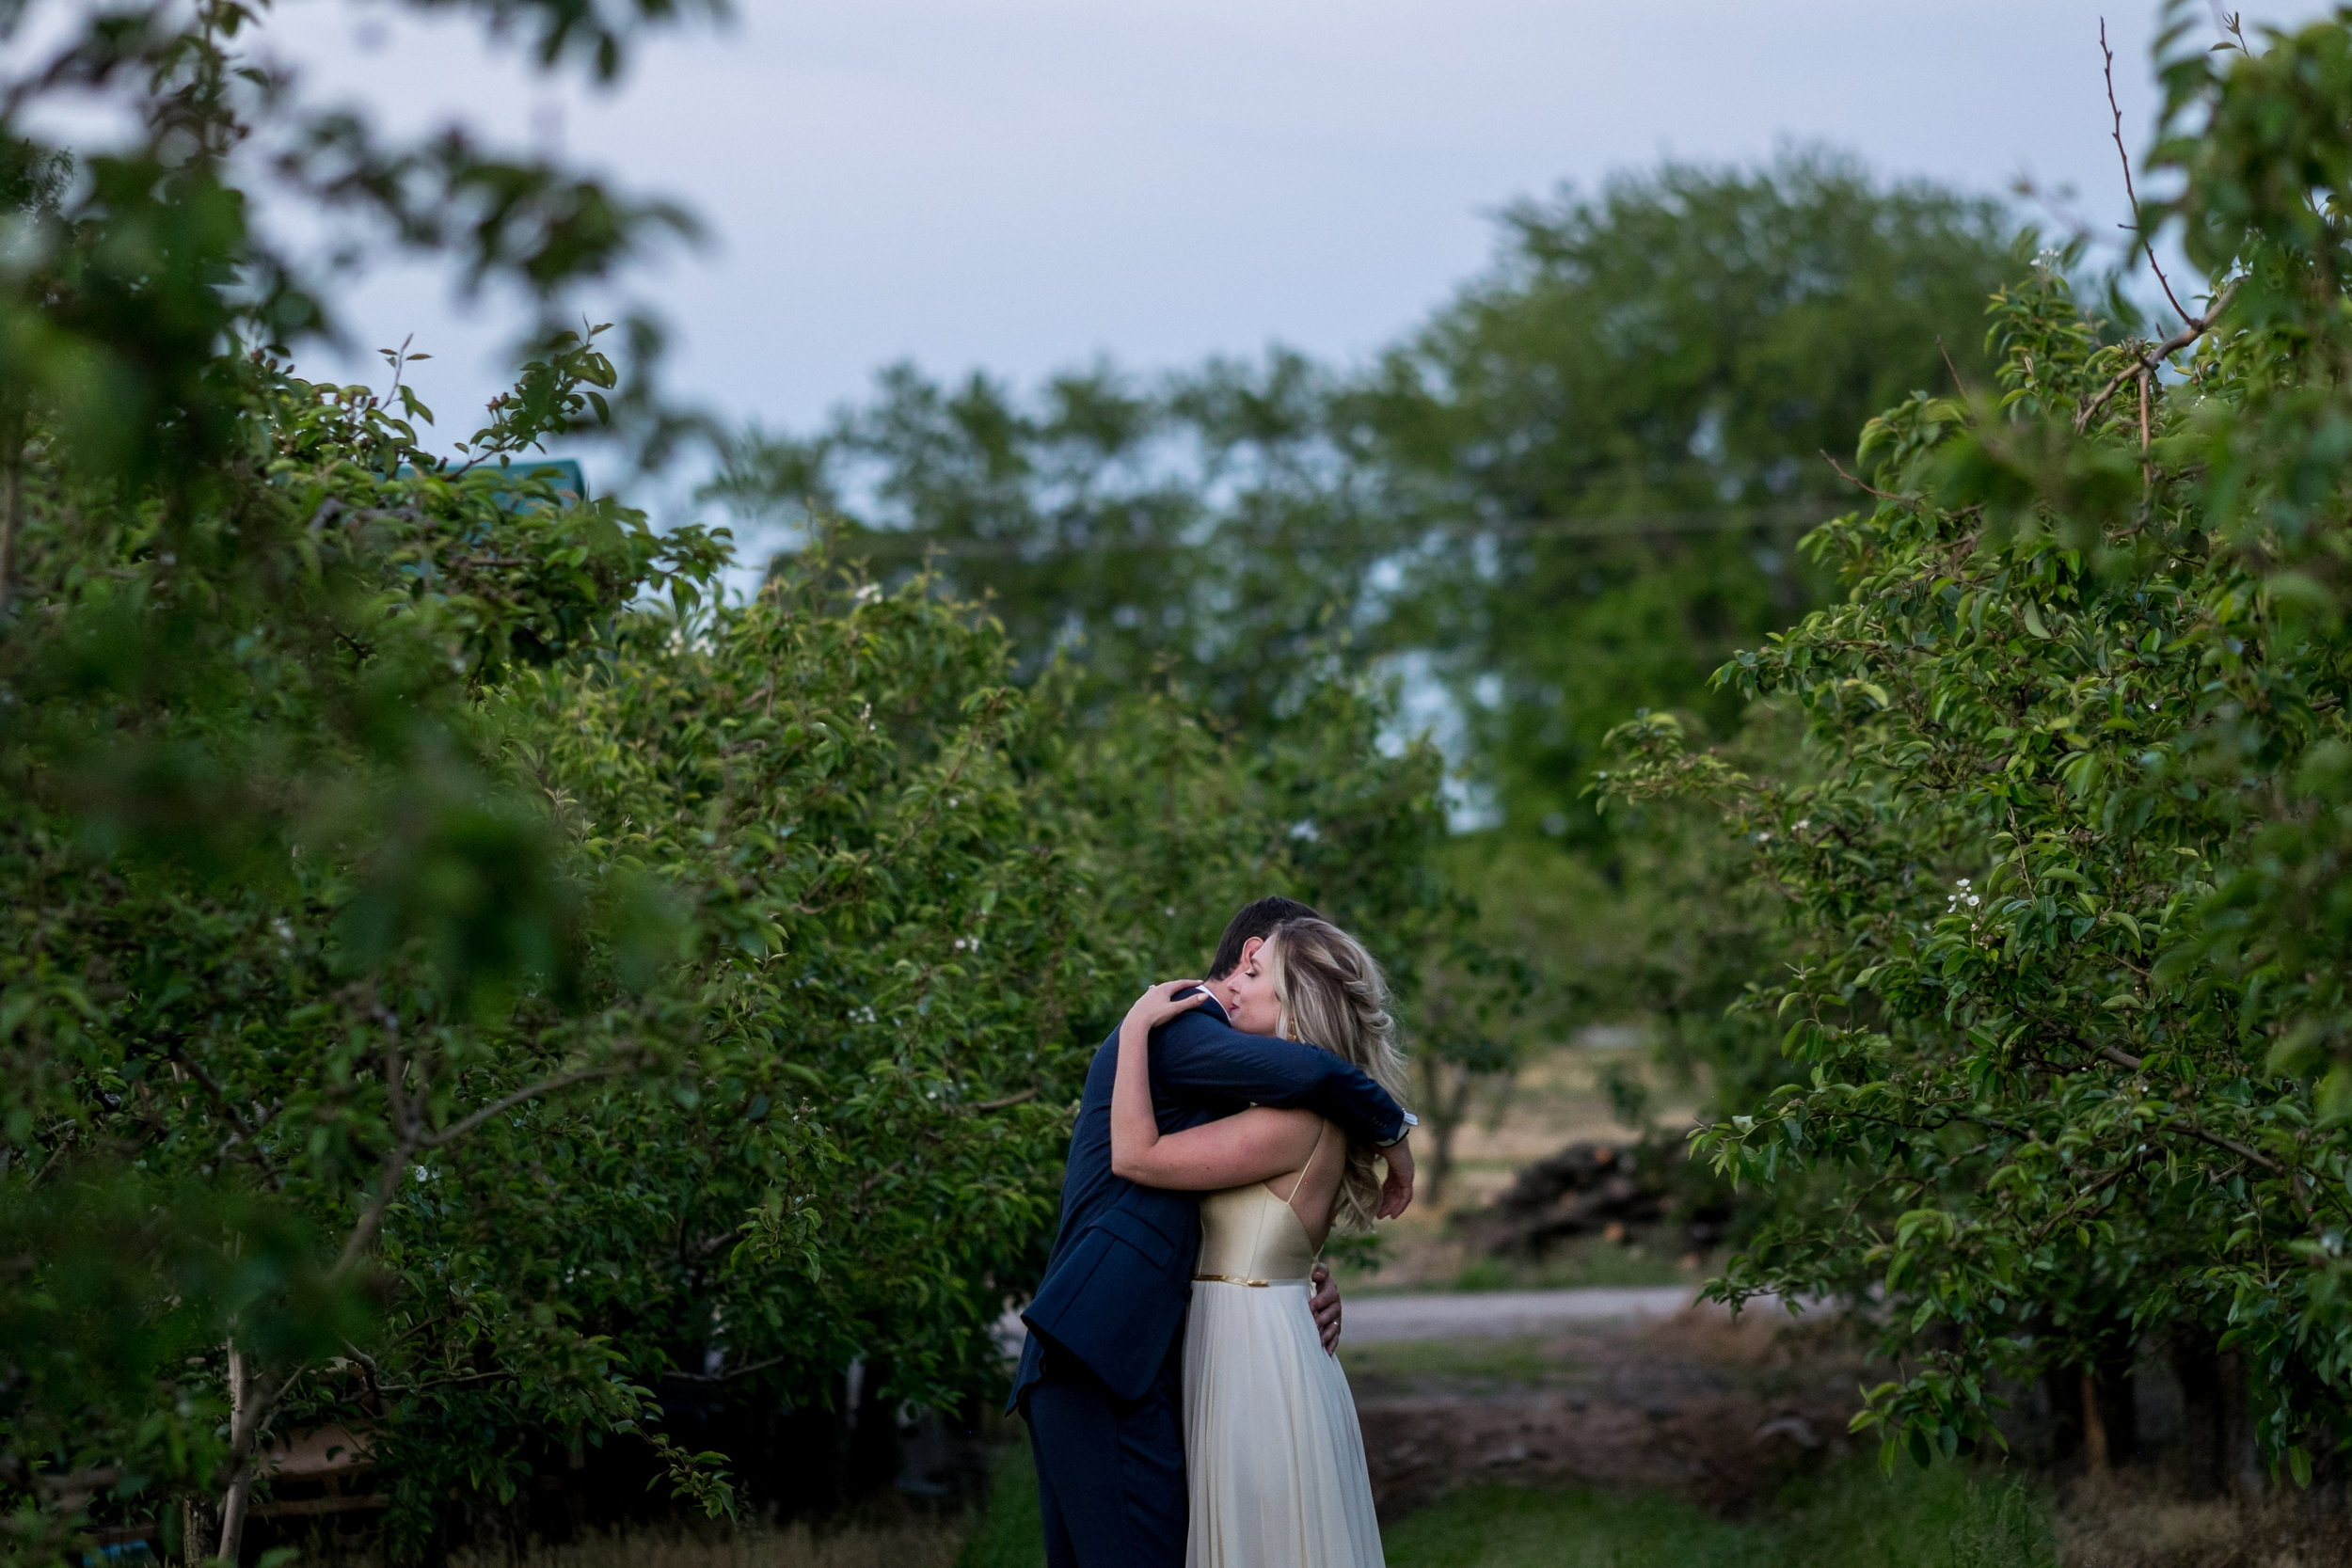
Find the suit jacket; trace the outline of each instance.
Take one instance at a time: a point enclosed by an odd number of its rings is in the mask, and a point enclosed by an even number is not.
[[[1043,1341],[1050,1339],[1088,1368],[1119,1398],[1140,1399],[1165,1362],[1184,1316],[1199,1249],[1199,1194],[1142,1187],[1112,1173],[1109,1106],[1119,1053],[1116,1030],[1098,1050],[1089,1069],[1068,1158],[1057,1234],[1042,1281],[1023,1318],[1029,1330],[1010,1403],[1014,1407],[1042,1374]],[[1151,1060],[1154,1115],[1163,1134],[1199,1126],[1256,1103],[1315,1110],[1354,1141],[1386,1144],[1405,1132],[1404,1110],[1362,1070],[1316,1046],[1235,1031],[1214,998],[1154,1030]]]

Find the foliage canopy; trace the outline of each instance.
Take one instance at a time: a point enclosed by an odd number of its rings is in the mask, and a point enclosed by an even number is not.
[[[400,370],[384,392],[299,380],[283,352],[327,320],[331,283],[299,276],[249,224],[240,148],[291,152],[268,166],[300,195],[452,259],[463,277],[554,304],[681,219],[546,165],[496,157],[457,134],[396,145],[248,74],[238,46],[258,14],[215,4],[90,24],[0,104],[28,115],[47,81],[94,84],[132,108],[135,146],[68,160],[15,119],[0,125],[13,204],[0,325],[0,1489],[12,1557],[74,1561],[94,1527],[157,1522],[171,1550],[232,1558],[271,1486],[268,1449],[299,1430],[339,1426],[372,1449],[405,1555],[564,1456],[634,1435],[682,1495],[716,1512],[734,1502],[724,1455],[687,1453],[666,1429],[661,1401],[697,1387],[822,1412],[861,1360],[870,1399],[953,1402],[1000,1376],[986,1329],[1038,1267],[1085,1053],[1152,967],[1205,945],[1233,903],[1273,890],[1318,898],[1375,931],[1444,917],[1424,846],[1442,830],[1433,753],[1384,747],[1377,695],[1349,680],[1304,682],[1284,744],[1246,748],[1176,691],[1079,714],[1065,683],[1018,687],[1004,628],[926,577],[883,588],[812,555],[740,604],[712,596],[728,537],[554,490],[528,466],[544,442],[601,427],[630,395],[599,329],[550,332],[477,433],[443,446]],[[483,7],[544,57],[610,74],[629,34],[675,9]]]
[[[1921,1459],[1987,1438],[1996,1375],[2099,1363],[2136,1337],[2198,1336],[2244,1360],[2265,1439],[2299,1480],[2349,1433],[2344,1259],[2352,1076],[2345,999],[2352,737],[2346,734],[2345,509],[2345,125],[2352,118],[2352,18],[2344,15],[2243,48],[2190,54],[2187,8],[2174,7],[2162,64],[2167,119],[2152,161],[2179,189],[2137,214],[2150,231],[2176,222],[2209,282],[2166,340],[2108,341],[2050,262],[1994,300],[1997,381],[1968,397],[1910,397],[1867,425],[1857,458],[1877,503],[1809,536],[1846,597],[1722,668],[1719,685],[1802,716],[1805,766],[1774,774],[1689,751],[1671,721],[1649,717],[1619,732],[1628,761],[1608,786],[1629,800],[1691,793],[1719,801],[1781,909],[1786,972],[1750,993],[1801,1077],[1697,1139],[1719,1169],[1781,1189],[1788,1202],[1717,1288],[1732,1301],[1764,1291],[1848,1299],[1879,1315],[1906,1374],[1873,1391],[1859,1421]]]

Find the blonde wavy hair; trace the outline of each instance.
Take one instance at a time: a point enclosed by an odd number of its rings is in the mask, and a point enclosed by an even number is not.
[[[1397,1046],[1388,988],[1377,962],[1357,940],[1325,920],[1301,916],[1278,926],[1263,952],[1280,1009],[1279,1031],[1286,1037],[1320,1045],[1363,1070],[1402,1104],[1406,1084],[1405,1063]],[[1351,1144],[1333,1210],[1333,1229],[1362,1232],[1371,1229],[1382,1182],[1381,1161],[1371,1148]]]

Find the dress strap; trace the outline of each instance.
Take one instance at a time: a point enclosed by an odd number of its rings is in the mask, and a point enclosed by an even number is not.
[[[1294,1184],[1293,1191],[1284,1200],[1286,1206],[1295,1206],[1295,1200],[1303,1184],[1306,1176],[1311,1171],[1329,1123],[1319,1118],[1317,1137],[1311,1149],[1308,1161],[1302,1167]]]

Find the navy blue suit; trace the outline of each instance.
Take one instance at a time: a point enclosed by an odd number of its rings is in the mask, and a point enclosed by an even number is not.
[[[1036,1453],[1049,1568],[1182,1568],[1187,1518],[1181,1423],[1181,1332],[1199,1245],[1198,1193],[1144,1188],[1112,1173],[1109,1125],[1119,1042],[1115,1032],[1097,1052],[1089,1071],[1067,1164],[1057,1235],[1042,1281],[1023,1318],[1029,1331],[1010,1402],[1027,1418]],[[1403,1109],[1364,1072],[1315,1046],[1237,1032],[1214,999],[1154,1030],[1151,1061],[1154,1112],[1163,1135],[1204,1124],[1254,1103],[1311,1108],[1354,1141],[1386,1144],[1406,1131]]]

